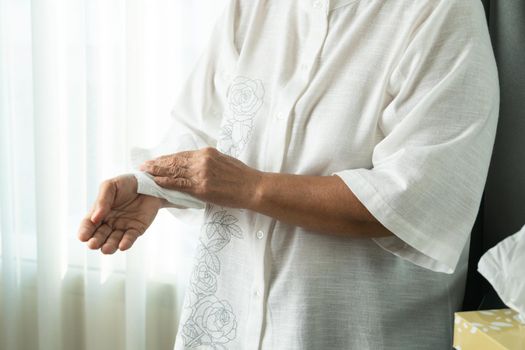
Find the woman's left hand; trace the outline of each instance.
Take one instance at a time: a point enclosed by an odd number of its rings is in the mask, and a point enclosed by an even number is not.
[[[140,170],[145,171],[154,176],[154,181],[162,187],[187,193],[203,201],[234,208],[251,208],[256,196],[257,187],[263,173],[246,165],[240,161],[213,148],[209,147],[194,151],[188,151],[162,156],[145,162],[140,166]]]

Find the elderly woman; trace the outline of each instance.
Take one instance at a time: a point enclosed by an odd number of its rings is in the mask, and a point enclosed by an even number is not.
[[[468,259],[469,237],[478,210],[486,178],[497,125],[499,101],[498,76],[482,4],[479,0],[231,0],[215,27],[209,46],[191,73],[174,108],[172,129],[135,174],[126,174],[104,182],[92,211],[82,221],[78,238],[106,254],[128,249],[146,230],[161,207],[184,208],[200,202],[206,207],[191,279],[186,292],[175,349],[430,349],[445,349],[451,346],[453,313],[461,307]]]

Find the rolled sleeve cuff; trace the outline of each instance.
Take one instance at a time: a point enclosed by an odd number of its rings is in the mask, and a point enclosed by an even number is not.
[[[461,252],[462,245],[440,241],[430,233],[422,232],[412,225],[406,218],[401,215],[384,200],[378,190],[367,179],[366,173],[371,170],[360,168],[331,173],[340,177],[360,201],[379,222],[396,236],[372,238],[375,243],[385,250],[416,265],[433,271],[451,274],[455,271]]]

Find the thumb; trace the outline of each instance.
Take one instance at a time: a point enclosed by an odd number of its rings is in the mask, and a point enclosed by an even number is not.
[[[116,191],[115,184],[110,180],[108,180],[103,182],[100,186],[99,193],[90,219],[94,224],[98,224],[102,219],[104,219],[111,209],[114,201]]]

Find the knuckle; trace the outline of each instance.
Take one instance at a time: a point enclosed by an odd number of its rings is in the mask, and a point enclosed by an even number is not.
[[[187,184],[186,179],[177,179],[175,182],[176,186],[181,187],[179,188],[184,188],[188,187]]]
[[[160,166],[156,165],[152,167],[153,172],[158,173],[160,172],[162,168]]]
[[[177,166],[179,163],[177,158],[169,158],[167,162],[168,166],[173,167]]]

